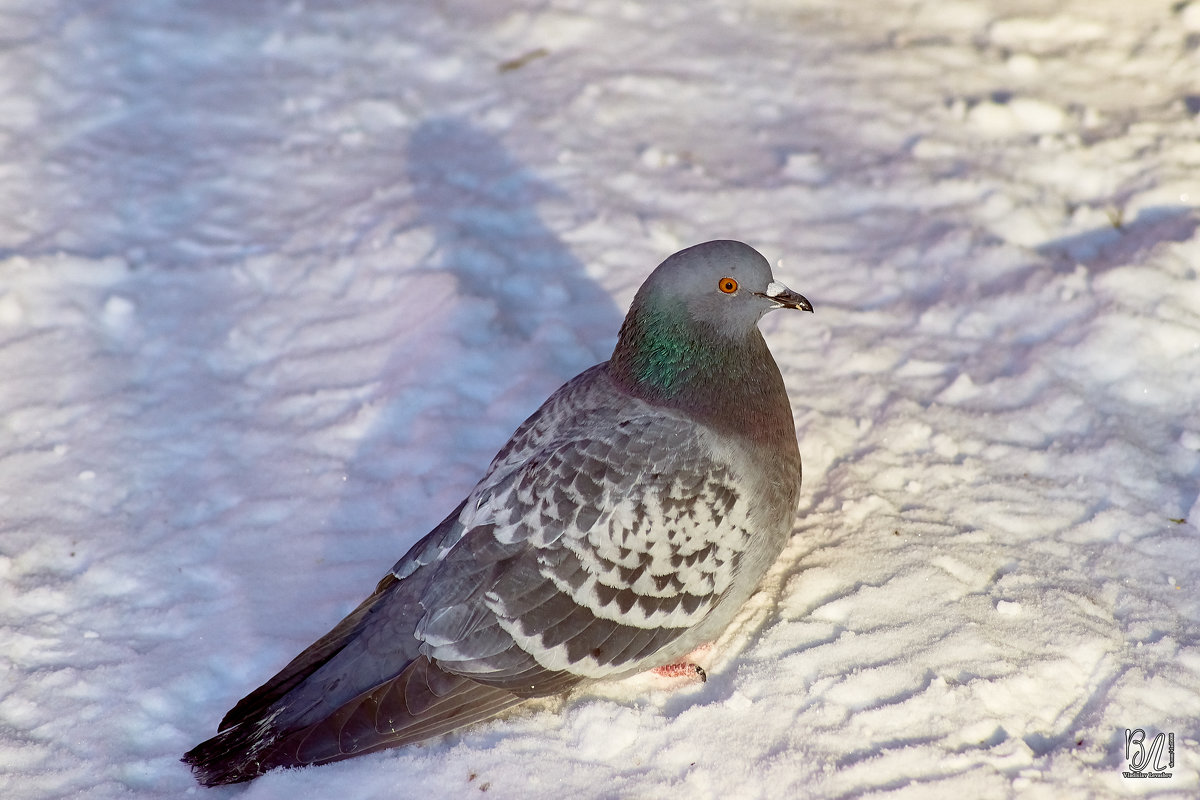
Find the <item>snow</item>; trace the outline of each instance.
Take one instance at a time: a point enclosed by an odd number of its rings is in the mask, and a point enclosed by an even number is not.
[[[457,797],[931,798],[1194,797],[1200,794],[1200,110],[1197,0],[1025,2],[776,0],[598,4],[567,0],[466,3],[3,0],[0,4],[0,783],[4,798]],[[395,559],[461,499],[514,427],[562,381],[609,354],[624,309],[647,271],[675,249],[722,236],[749,241],[777,264],[776,276],[814,301],[815,315],[772,314],[762,325],[790,388],[806,468],[795,538],[733,628],[705,656],[705,685],[644,676],[578,693],[418,746],[214,790],[198,789],[178,756],[214,731],[221,714],[354,607]],[[1171,779],[1127,779],[1126,728],[1175,734]]]

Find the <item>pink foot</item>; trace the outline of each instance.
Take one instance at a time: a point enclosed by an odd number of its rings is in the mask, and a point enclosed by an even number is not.
[[[652,669],[653,673],[666,678],[689,678],[701,682],[706,682],[707,678],[706,671],[692,660],[711,649],[711,643],[707,643],[698,647],[680,661],[660,666]]]
[[[700,682],[706,682],[707,678],[705,670],[698,665],[688,662],[679,662],[660,666],[651,670],[653,673],[666,678],[676,678],[687,677],[692,678]]]

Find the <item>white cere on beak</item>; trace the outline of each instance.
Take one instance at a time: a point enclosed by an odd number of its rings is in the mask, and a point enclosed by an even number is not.
[[[789,288],[783,284],[772,280],[768,285],[765,292],[766,296],[773,298],[777,297],[780,295],[790,292]]]

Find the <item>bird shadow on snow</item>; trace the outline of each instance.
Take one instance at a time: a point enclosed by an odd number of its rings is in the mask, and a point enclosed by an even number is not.
[[[374,494],[365,505],[351,492],[328,520],[330,556],[339,548],[339,533],[372,532],[386,558],[379,565],[379,576],[460,501],[483,474],[492,457],[521,422],[562,383],[608,355],[622,317],[611,297],[586,274],[584,267],[541,220],[535,204],[558,192],[511,157],[496,138],[460,118],[444,117],[423,122],[409,139],[405,161],[416,210],[400,226],[429,231],[432,245],[415,263],[401,265],[425,276],[450,275],[454,284],[446,310],[406,331],[379,374],[382,407],[346,465],[347,476],[368,480]]]

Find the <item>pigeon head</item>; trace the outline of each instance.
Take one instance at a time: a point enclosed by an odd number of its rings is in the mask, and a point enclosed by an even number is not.
[[[813,310],[808,300],[774,280],[768,261],[752,247],[738,241],[716,240],[690,247],[669,257],[656,268],[639,290],[630,311],[630,317],[645,313],[661,313],[673,306],[697,324],[714,328],[718,333],[731,337],[745,336],[764,314],[775,308]]]
[[[635,393],[654,401],[682,400],[684,404],[712,406],[718,402],[713,393],[729,393],[730,382],[767,372],[778,376],[778,371],[757,328],[757,323],[770,309],[785,308],[813,311],[809,301],[774,279],[768,261],[754,249],[738,241],[717,240],[697,245],[670,256],[655,269],[638,290],[621,330],[609,369],[617,380]]]

